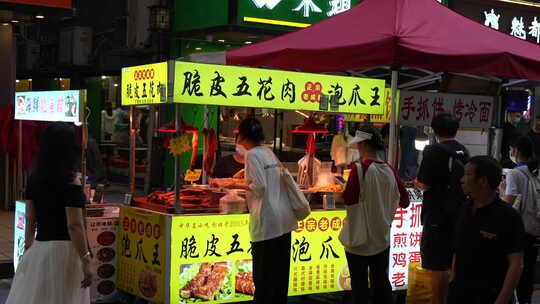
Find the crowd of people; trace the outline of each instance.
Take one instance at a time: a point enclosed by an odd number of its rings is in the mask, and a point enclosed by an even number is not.
[[[519,136],[509,146],[508,158],[515,168],[503,170],[499,162],[488,156],[471,157],[465,146],[456,140],[460,120],[447,113],[434,116],[431,126],[438,142],[425,148],[414,186],[423,191],[421,256],[423,268],[431,270],[433,303],[531,303],[537,254],[536,239],[540,234],[539,205],[540,180],[538,176],[538,163],[535,158],[538,137],[529,135]],[[73,127],[63,123],[53,123],[43,132],[38,156],[27,186],[28,209],[27,250],[16,273],[7,303],[43,303],[42,299],[50,299],[51,303],[89,303],[88,287],[94,275],[91,265],[92,255],[87,247],[82,210],[86,200],[75,168],[80,154]],[[343,194],[348,216],[339,238],[345,249],[351,276],[352,293],[355,303],[366,303],[371,296],[374,303],[393,303],[391,286],[388,277],[390,238],[390,228],[396,209],[409,207],[409,197],[396,169],[377,155],[386,145],[381,133],[372,126],[359,127],[349,144],[360,152],[360,160],[350,165],[351,172]],[[250,217],[255,290],[254,303],[287,303],[291,232],[297,228],[297,221],[282,176],[282,165],[271,149],[264,146],[263,127],[257,119],[249,118],[240,123],[234,160],[237,168],[221,170],[231,172],[241,168],[247,184],[231,185],[247,190],[247,201]],[[539,117],[531,134],[535,136],[540,123]]]

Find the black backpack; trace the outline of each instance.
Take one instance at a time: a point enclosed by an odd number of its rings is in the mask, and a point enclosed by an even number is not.
[[[449,157],[447,166],[448,170],[448,180],[442,184],[439,190],[444,194],[440,197],[444,198],[440,205],[440,209],[442,218],[441,220],[445,222],[450,221],[455,221],[458,215],[460,209],[466,200],[466,196],[463,191],[461,184],[461,179],[464,174],[464,167],[468,160],[468,153],[463,150],[456,151],[444,143],[435,145],[447,153]]]

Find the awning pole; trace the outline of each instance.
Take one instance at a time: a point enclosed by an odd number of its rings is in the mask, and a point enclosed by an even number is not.
[[[391,112],[390,128],[389,153],[389,160],[391,165],[397,168],[397,147],[398,143],[397,138],[397,128],[396,130],[397,122],[397,99],[398,71],[397,69],[393,69],[391,75],[391,89],[392,93]]]
[[[137,124],[135,120],[136,119],[135,114],[135,106],[131,106],[129,111],[130,131],[129,135],[130,135],[129,139],[130,147],[129,145],[130,150],[129,159],[129,183],[130,187],[129,190],[132,198],[135,192],[136,172],[136,148]]]
[[[17,191],[17,197],[20,201],[21,200],[23,199],[25,195],[24,194],[25,190],[23,184],[23,160],[22,153],[23,147],[22,149],[23,143],[23,134],[22,130],[23,124],[22,120],[17,121],[18,127],[17,131],[18,133],[17,140],[18,138],[17,151],[17,186],[18,184]]]
[[[208,172],[206,172],[204,164],[204,155],[206,154],[208,147],[204,144],[206,141],[205,142],[205,137],[203,137],[203,147],[202,156],[203,154],[202,168],[201,166],[202,172],[202,184],[207,184],[208,178]],[[209,118],[210,110],[208,105],[204,105],[204,130],[208,130],[210,125]],[[208,135],[203,132],[203,136],[208,136]]]
[[[180,197],[179,193],[180,189],[180,179],[181,169],[180,162],[181,160],[179,155],[174,155],[174,189],[175,209],[176,213],[180,214],[183,213],[183,208],[180,202]],[[180,123],[181,125],[181,113],[180,104],[175,104],[175,120],[176,136],[180,135],[181,128]]]

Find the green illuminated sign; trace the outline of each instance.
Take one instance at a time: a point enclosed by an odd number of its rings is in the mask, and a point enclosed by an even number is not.
[[[239,1],[238,8],[238,22],[245,25],[264,24],[278,25],[294,27],[305,27],[325,19],[347,11],[360,2],[360,0],[245,0]]]

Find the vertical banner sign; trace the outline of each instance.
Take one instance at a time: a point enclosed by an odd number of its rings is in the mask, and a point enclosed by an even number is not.
[[[119,288],[129,293],[143,298],[153,303],[163,303],[166,286],[165,278],[166,274],[166,243],[167,217],[161,214],[128,207],[122,207],[120,213],[120,217],[118,237],[118,258],[119,270],[117,279]]]
[[[386,88],[385,90],[384,109],[384,113],[380,115],[369,115],[370,122],[377,123],[390,123],[391,118],[392,106],[392,94],[390,88]],[[345,117],[345,121],[350,122],[356,122],[367,121],[368,115],[366,114],[347,114]],[[399,105],[400,92],[398,89],[397,104]]]
[[[93,252],[95,256],[97,275],[91,287],[91,297],[92,303],[109,303],[117,300],[116,278],[118,269],[117,264],[118,255],[117,246],[117,235],[119,222],[119,218],[87,217],[86,222],[87,234],[91,252]]]
[[[344,248],[338,238],[346,215],[346,211],[334,211],[326,212],[322,211],[320,212],[312,212],[310,217],[299,223],[299,229],[292,234],[291,267],[291,272],[289,280],[289,295],[298,295],[331,292],[351,289],[349,271],[347,265]]]
[[[391,229],[390,246],[389,275],[389,279],[392,286],[393,290],[407,290],[408,280],[408,267],[409,263],[421,262],[420,248],[420,244],[422,233],[421,217],[422,203],[422,192],[416,189],[411,188],[407,188],[411,205],[406,209],[398,208],[395,214]]]
[[[121,104],[124,106],[141,105],[158,104],[167,102],[168,68],[168,62],[162,62],[160,63],[123,68],[122,70],[121,89]]]
[[[20,262],[25,250],[25,238],[26,216],[26,203],[21,201],[15,201],[14,236],[14,241],[13,248],[14,246],[13,258],[14,270],[16,271],[17,267]]]
[[[65,90],[67,91],[43,91],[21,92],[16,93],[15,98],[15,120],[54,121],[78,123],[82,122],[81,115],[81,109],[84,105],[85,91]]]
[[[384,96],[385,84],[384,80],[326,75],[263,69],[181,62],[177,61],[175,65],[175,77],[174,102],[179,103],[228,106],[269,108],[290,110],[325,111],[340,113],[361,113],[379,115],[384,113]],[[329,102],[320,103],[323,96],[327,96]]]
[[[440,113],[449,113],[461,120],[460,127],[465,128],[487,128],[491,126],[492,119],[495,108],[494,97],[484,96],[449,94],[430,93],[407,91],[402,91],[399,106],[399,125],[420,126],[430,125],[433,117]]]

